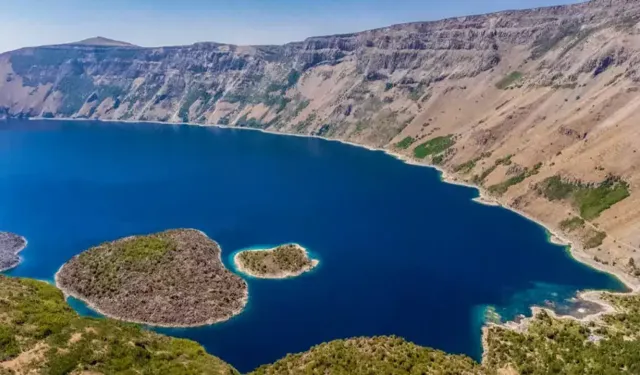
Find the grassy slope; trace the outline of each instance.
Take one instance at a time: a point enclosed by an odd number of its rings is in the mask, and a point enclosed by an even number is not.
[[[0,362],[14,359],[21,353],[32,351],[32,360],[23,365],[22,369],[29,368],[40,374],[66,374],[76,370],[87,370],[107,374],[230,374],[237,374],[236,370],[217,358],[210,355],[198,344],[188,340],[171,338],[144,330],[136,326],[107,319],[98,319],[79,317],[66,303],[61,292],[51,285],[36,280],[10,278],[0,275]],[[10,372],[0,363],[0,375]]]
[[[417,374],[448,374],[455,375],[484,373],[480,365],[467,357],[455,355],[449,355],[443,352],[427,348],[420,347],[396,337],[375,337],[371,338],[357,338],[345,340],[338,340],[316,346],[307,352],[288,356],[271,365],[263,366],[254,371],[250,375],[291,375],[295,374],[316,375],[334,374],[355,375],[384,374],[392,375]]]
[[[510,367],[522,374],[597,374],[640,373],[640,295],[623,296],[605,295],[605,299],[619,308],[617,313],[603,316],[601,322],[581,323],[574,320],[553,318],[544,312],[531,320],[525,333],[499,327],[491,327],[486,335],[488,346],[485,363],[481,365],[468,358],[418,346],[395,337],[354,338],[321,344],[303,353],[290,355],[270,365],[260,366],[251,375],[378,374],[406,375],[418,374],[495,374],[498,369]],[[198,344],[188,340],[171,338],[141,329],[137,326],[111,320],[80,317],[66,304],[60,291],[51,285],[35,280],[11,278],[0,275],[0,374],[13,374],[6,367],[11,360],[30,358],[19,369],[44,374],[64,374],[85,371],[108,374],[239,374],[232,367],[210,355]]]
[[[543,312],[530,322],[527,333],[522,333],[499,327],[490,327],[487,339],[490,349],[487,354],[487,365],[494,367],[503,367],[508,364],[523,374],[591,374],[595,375],[608,374],[640,374],[640,296],[623,296],[605,295],[605,298],[616,306],[620,312],[604,316],[601,322],[581,323],[571,319],[556,319]]]
[[[590,185],[579,182],[574,182],[564,181],[561,176],[557,175],[548,178],[542,181],[540,188],[541,193],[549,200],[560,200],[569,199],[578,209],[582,218],[586,220],[591,220],[596,218],[604,211],[608,209],[613,205],[629,196],[629,185],[624,181],[615,177],[609,177],[597,185]]]

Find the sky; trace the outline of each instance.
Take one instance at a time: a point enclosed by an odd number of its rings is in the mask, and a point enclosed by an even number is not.
[[[0,15],[0,52],[31,46],[72,42],[95,36],[102,36],[144,46],[184,45],[204,41],[238,44],[282,44],[287,42],[303,40],[307,37],[360,31],[399,23],[430,20],[510,9],[527,8],[580,2],[577,0],[216,0],[3,0]]]

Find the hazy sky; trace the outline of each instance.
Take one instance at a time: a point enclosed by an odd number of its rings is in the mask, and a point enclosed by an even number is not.
[[[98,35],[146,46],[191,44],[200,41],[214,41],[238,44],[279,44],[303,39],[310,36],[350,32],[385,26],[398,23],[428,20],[508,9],[525,8],[579,2],[578,0],[3,0],[0,15],[0,52],[27,46],[61,43],[75,41]]]

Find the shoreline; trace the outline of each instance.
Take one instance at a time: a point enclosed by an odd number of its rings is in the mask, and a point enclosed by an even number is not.
[[[370,151],[382,152],[407,164],[420,167],[425,167],[434,169],[440,173],[440,180],[445,183],[475,189],[478,196],[472,199],[475,203],[491,206],[499,207],[515,213],[535,223],[545,229],[550,234],[548,241],[556,245],[568,247],[570,256],[576,261],[598,271],[606,273],[620,281],[630,291],[624,292],[615,292],[611,294],[635,294],[640,293],[640,280],[635,279],[619,270],[596,262],[586,253],[582,247],[558,232],[558,230],[525,213],[489,196],[481,187],[457,179],[441,167],[425,163],[387,148],[370,146],[349,141],[308,134],[296,134],[262,129],[213,124],[207,124],[184,122],[169,122],[142,120],[93,119],[69,118],[50,118],[34,117],[27,120],[78,121],[97,121],[107,123],[144,123],[160,125],[170,125],[208,127],[225,129],[257,131],[264,133],[285,136],[320,139],[366,149]],[[577,292],[577,298],[582,298],[595,303],[602,307],[603,311],[588,315],[582,318],[568,317],[582,321],[586,321],[597,318],[603,314],[612,312],[617,310],[608,303],[596,297],[607,291],[601,290],[584,290]],[[485,331],[492,323],[485,322],[482,331],[482,337],[483,359],[487,348],[485,344],[486,337]],[[531,309],[534,314],[537,309],[549,309],[533,305]],[[506,327],[510,322],[499,324]],[[532,319],[535,315],[522,320]]]
[[[241,298],[242,306],[238,309],[232,311],[232,315],[226,318],[215,319],[211,319],[203,323],[193,324],[162,324],[126,319],[106,312],[102,310],[93,303],[61,286],[58,280],[59,274],[67,262],[64,263],[56,272],[54,276],[54,286],[61,290],[66,301],[70,296],[84,303],[89,308],[95,312],[105,317],[128,323],[138,324],[151,327],[164,328],[194,328],[208,326],[227,321],[241,314],[245,309],[248,303],[249,294],[248,285],[245,280],[243,280],[247,286],[246,290],[242,299]],[[224,266],[221,255],[222,249],[218,243],[207,236],[203,231],[196,229],[190,229],[200,233],[213,242],[220,249],[218,258],[222,265]],[[122,238],[124,239],[138,236],[137,235],[133,235]]]
[[[311,266],[307,267],[295,272],[280,272],[276,274],[269,274],[263,275],[257,274],[246,268],[239,259],[240,254],[247,252],[259,252],[261,251],[272,252],[279,247],[278,246],[266,249],[250,249],[237,251],[233,256],[233,264],[237,271],[243,274],[254,278],[265,279],[286,279],[296,277],[301,275],[314,269],[319,265],[320,261],[316,259],[311,258],[307,249],[296,243],[295,242],[295,246],[303,251],[311,262]]]
[[[94,121],[108,123],[142,123],[162,125],[192,126],[254,131],[270,134],[306,138],[314,138],[332,142],[336,142],[373,151],[382,152],[403,162],[410,165],[435,169],[440,173],[441,181],[450,184],[475,189],[479,196],[472,199],[475,203],[503,208],[513,212],[535,223],[544,228],[557,239],[556,245],[570,247],[570,253],[575,260],[599,271],[607,273],[615,277],[623,284],[631,290],[629,293],[640,293],[640,280],[635,280],[620,271],[594,261],[585,254],[583,249],[548,225],[519,210],[511,207],[489,196],[482,188],[476,185],[455,179],[451,174],[439,166],[428,164],[389,149],[370,146],[343,140],[314,135],[287,133],[262,129],[213,124],[206,124],[186,122],[167,122],[144,120],[84,119],[86,118],[54,118],[32,117],[27,121],[42,120],[87,122]]]
[[[23,241],[24,243],[22,247],[14,252],[14,255],[18,256],[18,260],[16,264],[12,266],[1,269],[0,268],[0,273],[2,273],[13,269],[17,267],[22,263],[22,259],[19,255],[19,253],[23,251],[27,246],[28,245],[28,241],[24,236],[18,235],[16,236],[20,237]]]

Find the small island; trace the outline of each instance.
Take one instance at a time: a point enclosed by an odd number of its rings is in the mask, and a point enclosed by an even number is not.
[[[0,273],[15,267],[20,263],[19,252],[23,250],[26,246],[27,242],[24,237],[8,232],[0,232]]]
[[[320,261],[310,259],[306,250],[298,244],[285,244],[271,249],[247,250],[238,252],[234,257],[234,263],[239,271],[248,275],[259,278],[278,279],[293,277],[298,276],[312,269],[318,265]]]
[[[168,327],[189,327],[207,325],[226,320],[242,311],[247,302],[248,292],[247,284],[242,278],[228,270],[222,263],[220,246],[200,231],[188,229],[180,229],[144,236],[133,236],[100,245],[78,255],[62,266],[55,276],[56,285],[67,295],[82,300],[95,310],[106,316],[130,322]]]

